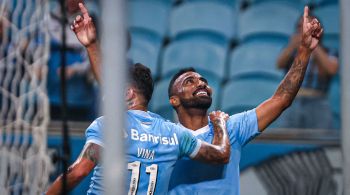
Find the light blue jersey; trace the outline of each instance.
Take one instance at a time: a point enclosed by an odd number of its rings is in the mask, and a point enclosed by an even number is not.
[[[170,122],[166,121],[161,117],[153,113],[134,110],[129,110],[126,117],[127,121],[126,127],[124,134],[126,147],[127,173],[126,190],[130,195],[137,194],[166,194],[168,190],[169,180],[175,163],[180,157],[185,156],[192,158],[196,155],[202,142],[196,138],[191,133],[176,125]],[[102,128],[103,118],[101,117],[94,121],[86,131],[87,144],[91,142],[99,145],[103,147]],[[97,165],[94,171],[90,187],[87,194],[103,194],[101,166]]]
[[[227,123],[227,128],[230,139],[231,147],[231,151],[230,162],[226,165],[211,165],[183,158],[176,163],[171,179],[169,189],[169,195],[187,195],[191,194],[206,195],[239,195],[239,165],[242,147],[252,139],[259,134],[256,114],[255,110],[256,109],[230,116],[230,117]],[[211,143],[213,139],[213,128],[210,123],[209,125],[195,131],[189,130],[188,131],[193,133],[196,137],[209,143]]]

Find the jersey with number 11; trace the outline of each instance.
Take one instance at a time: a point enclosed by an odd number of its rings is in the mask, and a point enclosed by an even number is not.
[[[180,157],[185,156],[194,157],[197,153],[200,147],[200,141],[194,137],[191,133],[172,123],[164,120],[163,118],[153,113],[134,110],[127,111],[127,121],[126,128],[124,132],[127,165],[126,190],[128,195],[145,194],[151,195],[154,194],[166,194],[168,190],[169,181],[175,163]],[[101,165],[96,166],[88,194],[100,194],[103,190],[101,186]],[[91,127],[92,125],[87,129],[87,142],[93,142],[102,146],[103,144],[101,133],[101,128]]]

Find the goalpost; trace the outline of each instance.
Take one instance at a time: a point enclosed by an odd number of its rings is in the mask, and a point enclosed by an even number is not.
[[[49,175],[52,169],[51,161],[47,152],[47,130],[49,118],[49,103],[46,91],[46,87],[47,63],[49,55],[49,38],[47,24],[49,13],[49,5],[48,0],[2,0],[0,3],[0,118],[0,194],[4,195],[11,194],[41,194],[45,189],[49,181]]]
[[[350,166],[349,168],[350,160],[350,154],[349,156],[350,148],[350,121],[348,120],[350,115],[350,78],[349,74],[350,70],[350,56],[349,58],[350,40],[349,36],[350,30],[350,15],[348,10],[350,3],[348,0],[340,0],[341,39],[340,38],[341,48],[340,53],[341,57],[340,61],[342,62],[341,75],[341,106],[342,110],[341,117],[342,118],[341,131],[343,158],[343,177],[344,195],[350,195]]]
[[[125,106],[125,99],[126,61],[125,47],[126,43],[125,12],[126,9],[125,0],[105,0],[100,3],[102,3],[102,32],[103,68],[102,72],[103,76],[102,87],[105,99],[103,103],[103,113],[106,117],[106,122],[104,127],[105,149],[103,154],[104,180],[106,189],[105,194],[108,195],[123,194],[124,180],[124,170],[126,170],[126,165],[124,161],[123,137]]]

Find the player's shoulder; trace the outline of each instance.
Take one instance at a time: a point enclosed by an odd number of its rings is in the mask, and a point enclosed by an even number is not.
[[[104,121],[104,116],[102,116],[97,118],[89,125],[89,126],[86,130],[86,134],[97,132],[101,131]]]
[[[167,119],[166,119],[159,115],[155,113],[148,111],[147,113],[153,118],[155,123],[157,123],[157,127],[158,126],[162,127],[162,129],[166,129],[172,131],[177,131],[182,128],[181,127],[173,122]]]
[[[105,118],[104,116],[101,116],[97,118],[91,123],[91,125],[95,125],[101,127],[103,125]]]
[[[254,108],[255,109],[248,110],[240,113],[234,114],[229,117],[228,123],[235,123],[240,122],[246,118],[252,117],[256,117],[256,109]]]
[[[159,115],[149,111],[137,110],[128,110],[127,112],[127,116],[130,117],[148,118],[157,119],[161,119],[165,120],[164,118]]]
[[[150,111],[132,110],[128,110],[127,115],[128,113],[128,117],[135,118],[137,118],[141,120],[144,119],[151,120],[155,122],[164,123],[171,123],[170,121],[155,113]]]
[[[163,122],[164,121],[165,122],[169,121],[168,120],[157,114],[150,111],[148,111],[148,114],[153,118],[157,120],[159,120]]]
[[[256,108],[239,113],[235,114],[230,116],[227,122],[227,129],[229,132],[233,130],[234,131],[241,128],[243,123],[244,124],[250,123],[253,121],[257,121]]]
[[[105,117],[103,116],[101,116],[97,118],[93,121],[99,122],[97,123],[102,123],[103,122]]]

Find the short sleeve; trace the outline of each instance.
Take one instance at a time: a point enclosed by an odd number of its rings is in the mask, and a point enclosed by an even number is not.
[[[198,139],[186,129],[178,128],[179,142],[180,154],[181,158],[183,156],[187,156],[191,158],[194,158],[197,154],[199,150],[201,145],[201,141]]]
[[[86,130],[85,134],[86,138],[86,143],[92,143],[97,144],[103,147],[104,146],[103,141],[102,129],[102,125],[103,117],[100,117],[90,124],[90,125]]]
[[[248,111],[237,114],[230,116],[230,117],[227,123],[227,129],[229,133],[231,144],[233,143],[233,140],[237,140],[241,146],[243,146],[249,142],[251,140],[260,134],[258,127],[258,124],[257,117],[255,109],[253,109]]]

